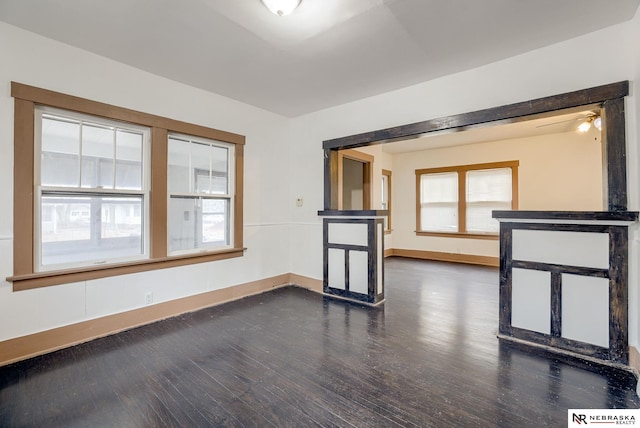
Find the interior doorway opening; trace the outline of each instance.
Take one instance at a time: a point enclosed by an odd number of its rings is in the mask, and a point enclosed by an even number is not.
[[[465,130],[549,119],[559,123],[558,115],[586,112],[591,125],[598,119],[601,129],[598,148],[600,172],[601,198],[593,208],[579,210],[574,207],[512,210],[492,209],[492,218],[501,220],[498,237],[488,244],[476,234],[465,240],[497,250],[496,265],[500,265],[500,339],[526,342],[531,345],[624,365],[629,365],[627,294],[628,280],[628,226],[638,220],[638,213],[627,211],[626,143],[624,99],[629,93],[629,83],[626,81],[545,98],[365,133],[322,142],[325,153],[325,209],[320,215],[374,217],[384,216],[385,212],[375,210],[352,212],[338,210],[334,194],[336,190],[335,163],[342,149],[381,147],[405,140],[418,141],[423,135],[435,135],[440,132],[465,134]],[[598,338],[575,327],[585,325],[585,311],[575,294],[561,292],[596,282],[602,292],[599,298],[590,303],[589,314],[596,308],[603,316],[596,321],[604,333]],[[463,235],[458,233],[455,237],[433,236],[428,239],[432,243],[446,239],[452,251],[446,256],[459,255]],[[451,190],[446,194],[470,197],[455,190],[470,184],[460,173],[456,176],[445,180]],[[441,259],[442,253],[409,249],[410,254],[395,254],[395,247],[393,255],[413,256],[418,253],[422,258],[473,263],[471,260]],[[421,194],[420,181],[416,179],[414,188],[416,204],[414,216],[418,217]],[[539,169],[542,174],[557,156],[556,150],[550,150],[546,162]],[[441,202],[448,204],[446,210],[455,211],[456,196],[449,196]],[[539,298],[541,310],[530,311],[530,295]],[[424,168],[423,174],[444,173],[437,168]],[[557,187],[565,179],[556,179],[545,188]],[[394,174],[395,189],[401,189],[398,174]],[[466,165],[459,170],[476,170],[478,165]],[[592,260],[585,255],[597,253],[601,256]],[[565,248],[561,251],[551,252],[549,248]],[[457,153],[461,160],[465,153]],[[567,260],[566,255],[576,256]],[[533,313],[536,323],[530,319]],[[418,226],[413,232],[418,235]]]
[[[339,207],[340,210],[368,210],[372,209],[372,180],[374,157],[362,152],[355,150],[341,150],[339,153],[338,166],[339,175],[338,179]]]

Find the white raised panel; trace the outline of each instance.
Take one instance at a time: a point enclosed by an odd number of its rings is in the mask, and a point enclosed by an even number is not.
[[[345,289],[345,251],[340,249],[328,249],[328,285],[333,288]]]
[[[512,272],[512,326],[547,334],[550,334],[550,273],[548,272],[529,270],[514,268]]]
[[[522,230],[515,229],[513,233],[513,251],[512,256],[514,260],[530,261],[554,264],[608,269],[609,265],[609,238],[607,233],[578,232],[554,231]]]
[[[367,237],[367,233],[368,225],[365,223],[328,223],[328,242],[331,244],[353,245],[368,246]]]
[[[349,251],[349,290],[353,292],[364,294],[368,294],[368,253],[363,251]]]
[[[609,280],[605,278],[588,277],[568,274],[562,274],[562,337],[609,348]]]

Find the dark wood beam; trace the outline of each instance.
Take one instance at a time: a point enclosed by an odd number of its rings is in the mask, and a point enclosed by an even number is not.
[[[548,97],[540,98],[508,105],[438,118],[389,128],[323,141],[323,149],[334,149],[351,148],[394,141],[400,139],[406,139],[432,132],[477,125],[490,122],[503,121],[516,122],[530,119],[530,116],[581,106],[603,103],[608,100],[621,99],[629,94],[629,81],[623,81],[615,83],[591,88]]]

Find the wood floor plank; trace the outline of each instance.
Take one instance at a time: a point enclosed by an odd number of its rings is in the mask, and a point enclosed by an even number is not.
[[[635,393],[636,380],[631,374],[498,341],[498,271],[493,268],[394,258],[386,260],[386,302],[380,309],[347,303],[292,286],[167,320],[0,368],[0,426],[5,427],[157,427],[209,426],[436,427],[545,427],[566,426],[568,408],[640,408],[640,401]]]

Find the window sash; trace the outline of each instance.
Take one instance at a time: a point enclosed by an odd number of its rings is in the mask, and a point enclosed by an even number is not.
[[[198,252],[230,247],[232,240],[231,232],[233,228],[231,212],[231,199],[227,198],[195,196],[189,196],[171,195],[169,201],[169,214],[168,239],[169,253],[173,255],[188,254],[194,252]],[[211,203],[207,211],[207,202]]]
[[[458,202],[442,202],[440,203],[425,203],[421,204],[421,220],[422,231],[437,232],[447,232],[454,233],[459,231],[458,212]]]
[[[179,193],[208,194],[229,197],[235,185],[233,181],[234,173],[233,161],[235,153],[233,145],[213,140],[198,138],[190,136],[169,133],[168,164],[167,180],[170,194]]]
[[[54,108],[38,106],[34,110],[34,183],[36,187],[34,210],[34,272],[44,272],[149,259],[149,152],[150,132],[149,128]],[[109,215],[123,216],[122,210],[134,200],[140,213],[139,224],[131,230],[127,239],[122,236],[108,238],[103,235],[116,232],[106,230],[107,224],[101,217]],[[43,185],[43,180],[52,181],[46,174],[57,170],[65,173],[64,162],[47,165],[48,159],[74,156],[64,152],[74,145],[68,138],[77,138],[76,170],[67,176],[75,178],[75,182],[52,182],[59,185]],[[95,166],[99,159],[107,159],[106,174],[93,174],[98,181],[83,180],[83,173],[96,172],[89,164],[93,162]],[[118,137],[128,133],[139,136],[137,153],[121,149],[126,146]],[[128,174],[117,166],[134,163],[134,185],[119,185]],[[91,146],[91,134],[94,130],[104,136],[101,144]],[[74,207],[92,206],[100,212],[88,211],[82,207],[72,219]],[[63,213],[51,218],[54,209],[59,209],[62,213],[69,209],[67,218]],[[126,233],[118,223],[111,226],[120,226],[119,234]],[[82,134],[85,127],[92,130],[87,134]],[[63,129],[54,129],[61,124]],[[84,236],[89,239],[75,239]],[[57,233],[52,234],[53,227]]]
[[[38,240],[36,259],[40,271],[55,270],[74,267],[100,265],[125,261],[146,259],[148,255],[146,236],[147,222],[144,215],[147,198],[142,194],[70,192],[53,192],[43,191],[39,198],[39,221],[36,228]]]
[[[167,186],[168,190],[167,242],[168,254],[172,256],[210,251],[233,247],[234,214],[235,172],[235,149],[234,145],[218,141],[200,138],[182,134],[169,133]],[[204,212],[204,207],[207,201],[219,201],[225,203],[223,213]],[[222,215],[222,224],[218,221]]]
[[[101,189],[146,191],[149,187],[149,151],[150,131],[149,127],[137,126],[131,124],[39,105],[35,110],[35,122],[34,179],[37,186],[52,187],[63,187],[67,189]],[[55,173],[67,175],[66,183],[52,182],[57,177],[49,177]],[[132,149],[131,136],[138,136],[139,150]],[[125,166],[136,167],[136,177],[131,178],[131,170],[127,173]],[[103,141],[96,141],[95,132],[103,133]],[[94,180],[88,177],[89,172],[93,172]],[[133,180],[137,185],[130,185]]]
[[[458,176],[458,172],[443,172],[445,173],[424,174],[420,176],[420,230],[430,232],[447,232],[454,233],[459,231],[458,210],[459,189]]]

